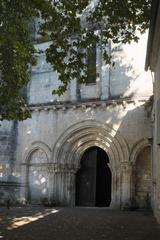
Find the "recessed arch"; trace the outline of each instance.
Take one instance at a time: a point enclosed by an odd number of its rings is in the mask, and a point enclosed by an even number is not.
[[[133,148],[131,153],[130,160],[132,164],[133,168],[132,179],[132,195],[133,203],[139,208],[147,208],[151,206],[151,173],[152,169],[151,158],[151,144],[149,140],[147,139],[142,139],[136,143]]]
[[[110,126],[94,120],[86,120],[73,125],[64,132],[59,138],[54,146],[52,160],[53,162],[70,164],[74,164],[77,168],[79,165],[80,158],[85,150],[90,147],[95,146],[101,147],[108,155],[110,159],[110,164],[114,167],[120,163],[125,162],[129,160],[129,148],[123,136],[116,130]]]
[[[27,186],[25,192],[25,197],[27,201],[28,202],[36,204],[42,204],[46,202],[48,202],[49,196],[49,186],[48,169],[48,165],[50,161],[51,157],[51,151],[49,147],[44,143],[40,141],[35,141],[37,142],[33,142],[24,157],[24,162],[22,166],[25,167],[25,185]]]

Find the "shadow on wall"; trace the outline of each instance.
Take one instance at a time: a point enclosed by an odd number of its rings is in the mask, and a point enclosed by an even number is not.
[[[132,89],[133,84],[135,83],[137,79],[140,75],[141,74],[137,72],[135,68],[133,59],[131,57],[130,61],[127,62],[127,59],[125,59],[126,57],[120,46],[118,46],[112,50],[113,54],[113,60],[115,64],[114,67],[111,67],[110,74],[110,90],[111,98],[115,98],[132,97],[135,95],[137,88],[134,88]]]
[[[123,207],[125,209],[146,209],[151,208],[151,203],[152,195],[151,197],[152,190],[152,186],[151,171],[152,173],[151,164],[151,141],[152,137],[151,124],[151,102],[149,101],[135,108],[128,111],[122,121],[118,129],[119,132],[123,133],[124,138],[127,139],[130,151],[128,165],[130,173],[128,176],[128,184],[124,180],[124,184],[122,185],[123,193],[128,192],[128,196],[127,195],[123,198],[127,200]],[[123,173],[125,171],[125,167],[122,170]]]

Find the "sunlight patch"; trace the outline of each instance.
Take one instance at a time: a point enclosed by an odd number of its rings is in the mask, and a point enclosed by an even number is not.
[[[14,218],[11,223],[11,224],[8,228],[8,230],[11,230],[22,226],[38,220],[47,216],[51,214],[59,212],[59,210],[53,209],[51,210],[47,211],[49,212],[42,213],[42,212],[34,214],[31,216],[26,216],[18,218]]]

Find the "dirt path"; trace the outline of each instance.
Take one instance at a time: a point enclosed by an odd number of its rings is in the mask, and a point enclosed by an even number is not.
[[[115,211],[104,208],[51,208],[29,207],[24,208],[12,208],[8,210],[4,208],[0,208],[0,239],[5,240],[76,240],[149,240],[160,240],[160,225],[158,225],[150,212],[137,212],[119,211]]]

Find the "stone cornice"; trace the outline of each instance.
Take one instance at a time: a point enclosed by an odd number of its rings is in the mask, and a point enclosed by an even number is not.
[[[133,104],[137,105],[141,103],[143,103],[150,102],[150,101],[149,97],[146,97],[142,98],[142,97],[140,98],[133,99],[129,98],[121,98],[109,100],[94,100],[90,101],[72,102],[58,102],[42,104],[35,104],[29,105],[30,110],[33,111],[48,111],[50,110],[55,111],[62,110],[60,111],[65,111],[69,109],[71,110],[75,110],[80,109],[84,110],[87,108],[95,108],[100,107],[105,108],[111,106],[122,105],[125,109],[128,103],[129,104]]]

